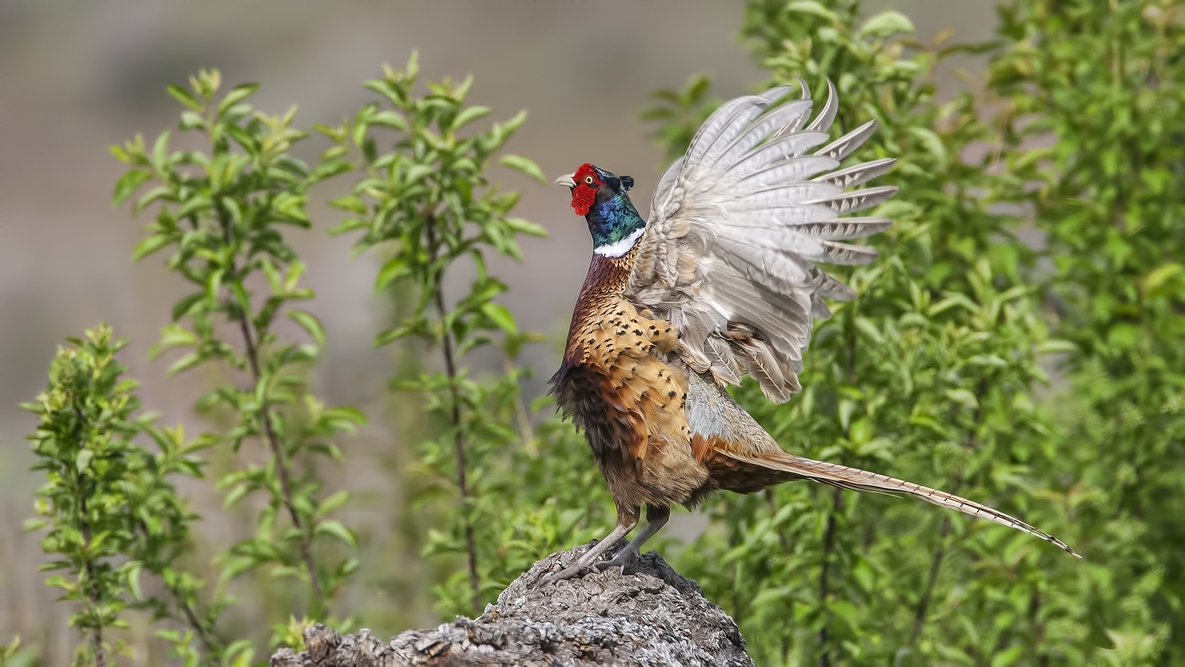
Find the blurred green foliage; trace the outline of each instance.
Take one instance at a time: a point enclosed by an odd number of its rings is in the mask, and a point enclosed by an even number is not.
[[[1045,252],[1056,270],[1042,277],[1060,335],[1075,344],[1064,363],[1072,384],[1060,404],[1063,432],[1058,474],[1075,481],[1075,522],[1080,528],[1090,565],[1076,597],[1089,645],[1115,645],[1114,661],[1124,664],[1182,664],[1185,660],[1185,557],[1180,546],[1185,543],[1185,475],[1181,400],[1185,377],[1185,279],[1180,266],[1185,250],[1185,72],[1185,7],[1173,2],[1056,2],[1029,0],[1002,9],[1000,34],[1007,46],[991,64],[989,84],[1000,100],[1000,123],[1007,160],[999,200],[1023,204],[1045,237]]]
[[[874,118],[881,126],[858,158],[898,157],[898,166],[881,181],[900,186],[900,194],[876,213],[896,219],[894,229],[873,241],[883,258],[847,276],[860,295],[817,325],[800,396],[786,406],[770,406],[752,386],[741,388],[738,398],[791,450],[939,486],[1025,517],[1075,545],[1088,559],[1082,565],[1023,535],[924,507],[806,485],[786,485],[757,497],[716,499],[708,532],[684,552],[681,565],[738,619],[760,664],[1176,664],[1185,658],[1180,626],[1182,477],[1177,409],[1181,380],[1179,256],[1181,196],[1170,186],[1182,173],[1181,10],[1168,3],[1044,2],[1018,0],[1001,7],[1001,40],[984,46],[953,43],[949,32],[918,42],[908,18],[892,10],[870,16],[853,0],[826,3],[755,0],[748,3],[743,31],[777,84],[806,79],[814,91],[824,91],[823,76],[835,77],[841,101],[837,124],[843,132]],[[713,105],[698,77],[681,93],[662,94],[657,138],[673,156],[682,152],[693,126]],[[934,74],[945,58],[959,52],[991,53],[990,78],[984,88],[941,103],[934,96]],[[1036,251],[1016,238],[1017,228],[1035,222],[1047,239]],[[1050,388],[1044,368],[1056,366],[1063,378]]]

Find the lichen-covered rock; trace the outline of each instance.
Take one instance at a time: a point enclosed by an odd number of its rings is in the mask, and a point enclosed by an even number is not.
[[[500,665],[547,666],[584,664],[670,666],[706,665],[736,667],[752,665],[737,626],[724,611],[704,598],[696,583],[678,574],[656,553],[643,554],[628,575],[615,568],[537,588],[537,580],[570,564],[591,545],[586,545],[542,559],[512,583],[478,619],[460,618],[431,630],[408,630],[384,644],[365,629],[356,635],[340,636],[324,626],[314,626],[305,633],[306,652],[295,654],[286,648],[272,656],[271,667],[389,667],[407,665]]]

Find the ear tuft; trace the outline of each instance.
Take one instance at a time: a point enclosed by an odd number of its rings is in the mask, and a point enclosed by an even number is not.
[[[622,187],[625,191],[629,191],[633,187],[634,183],[634,179],[629,176],[621,176],[620,179]]]

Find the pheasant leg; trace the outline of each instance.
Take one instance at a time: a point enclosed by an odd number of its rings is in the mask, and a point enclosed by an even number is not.
[[[670,515],[670,508],[665,506],[655,506],[647,505],[646,524],[636,537],[611,560],[601,563],[597,563],[596,567],[601,570],[613,567],[621,567],[624,572],[640,554],[640,549],[643,544],[656,533],[668,522]]]
[[[580,576],[589,571],[591,565],[602,557],[607,550],[619,540],[627,535],[635,526],[637,522],[637,511],[624,515],[619,512],[618,523],[611,533],[592,547],[573,564],[565,569],[542,578],[537,582],[537,587]]]

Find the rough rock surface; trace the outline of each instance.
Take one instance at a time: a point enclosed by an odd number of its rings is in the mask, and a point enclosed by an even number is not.
[[[548,556],[514,581],[481,616],[473,620],[462,617],[431,630],[408,630],[384,644],[367,630],[344,637],[321,625],[313,626],[304,634],[307,651],[297,654],[286,648],[271,657],[271,667],[391,667],[399,665],[569,665],[580,664],[678,666],[706,665],[736,667],[753,665],[737,626],[723,610],[705,599],[696,583],[678,574],[657,553],[644,554],[627,575],[615,568],[536,588],[537,580],[568,565],[592,544]]]

